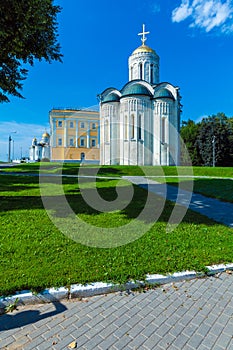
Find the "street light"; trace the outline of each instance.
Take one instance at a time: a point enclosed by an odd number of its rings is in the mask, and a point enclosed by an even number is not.
[[[212,141],[213,147],[213,151],[212,149],[213,153],[213,167],[215,167],[215,136],[214,134]]]
[[[11,135],[9,135],[9,139],[8,140],[9,144],[8,147],[9,145],[8,150],[8,163],[12,162],[11,161],[11,143],[12,139]],[[16,131],[15,131],[11,133],[16,133]]]

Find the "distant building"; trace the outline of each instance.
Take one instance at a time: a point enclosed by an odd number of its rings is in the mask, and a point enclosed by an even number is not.
[[[121,90],[111,87],[106,89],[99,95],[100,105],[100,164],[143,165],[170,165],[179,164],[179,137],[180,115],[181,108],[180,99],[179,88],[167,82],[160,82],[159,77],[159,57],[156,52],[145,44],[146,39],[145,35],[149,33],[145,31],[145,27],[143,24],[143,32],[138,34],[142,36],[142,45],[132,52],[128,60],[129,80]]]
[[[35,137],[32,141],[32,145],[30,146],[29,153],[29,159],[32,161],[41,161],[46,159],[46,160],[50,159],[50,136],[46,131],[42,136],[42,138],[40,142],[39,143]]]
[[[49,114],[51,135],[51,139],[50,143],[51,149],[50,161],[76,161],[99,164],[99,112],[95,111],[87,110],[59,109],[52,109]]]

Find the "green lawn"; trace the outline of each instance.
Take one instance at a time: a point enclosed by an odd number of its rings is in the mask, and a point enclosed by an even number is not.
[[[98,175],[103,176],[118,176],[129,175],[134,176],[138,175],[140,176],[145,174],[145,172],[147,176],[161,176],[161,172],[167,176],[176,176],[178,172],[177,171],[178,168],[180,175],[189,175],[202,176],[233,177],[233,168],[228,167],[181,167],[165,166],[161,167],[157,166],[151,167],[153,166],[101,166],[98,172]],[[77,175],[79,171],[79,163],[55,163],[57,162],[48,163],[33,163],[21,164],[8,168],[4,168],[0,169],[0,172],[13,172],[36,173],[40,171],[44,173],[54,173],[52,174],[60,173],[73,175]],[[97,166],[85,166],[80,170],[83,172],[89,174],[96,171]]]
[[[0,240],[0,295],[6,295],[22,289],[31,289],[37,291],[46,287],[68,285],[72,283],[84,283],[96,281],[110,281],[122,283],[130,279],[143,279],[147,273],[164,273],[194,269],[200,272],[207,265],[218,263],[233,262],[233,230],[193,212],[188,211],[180,225],[172,233],[166,233],[166,225],[175,204],[167,202],[162,214],[149,231],[131,243],[116,248],[99,248],[83,245],[70,239],[55,227],[44,208],[40,194],[39,177],[23,176],[0,175],[0,215],[1,219]],[[121,235],[124,236],[124,225],[136,219],[138,215],[144,206],[147,196],[147,192],[140,188],[134,187],[134,196],[132,202],[122,210],[109,213],[103,213],[88,206],[82,198],[76,178],[64,178],[62,188],[65,192],[68,203],[78,217],[96,227],[122,227]],[[116,187],[118,180],[99,179],[97,182],[98,192],[102,198],[110,201],[117,198]],[[48,198],[60,204],[61,194],[54,178],[45,178],[43,186]],[[101,175],[110,175],[135,174],[139,171],[137,167],[104,167]],[[65,218],[62,209],[60,206],[51,209],[57,220],[63,222]],[[38,165],[25,164],[21,166],[21,171],[33,172],[38,170]],[[87,179],[84,185],[90,193],[94,190],[92,181]],[[65,171],[77,172],[77,168],[73,165],[67,165]],[[138,220],[138,231],[148,223]],[[50,172],[51,168],[46,170],[47,166],[57,166],[52,164],[44,165],[44,172]],[[126,181],[120,184],[126,190],[129,185]],[[159,205],[161,199],[154,195],[154,201]],[[110,238],[103,235],[102,240]],[[154,167],[148,170],[154,173]],[[164,169],[168,172],[175,169]]]

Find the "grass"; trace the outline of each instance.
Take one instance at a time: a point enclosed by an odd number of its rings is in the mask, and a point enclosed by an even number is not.
[[[162,214],[154,225],[143,236],[128,244],[113,248],[99,248],[83,245],[63,234],[53,224],[44,208],[40,194],[39,177],[23,176],[24,171],[28,172],[39,171],[38,164],[25,164],[15,167],[17,172],[21,171],[21,176],[0,175],[0,215],[1,219],[0,238],[0,295],[7,295],[18,290],[27,289],[38,291],[46,287],[68,285],[72,283],[86,283],[96,281],[109,281],[123,283],[130,279],[144,279],[147,273],[164,273],[187,270],[203,271],[206,265],[233,262],[233,239],[232,230],[192,211],[187,212],[181,224],[172,233],[166,233],[166,224],[174,207],[173,203],[167,201]],[[80,189],[75,178],[63,178],[63,188],[66,198],[76,215],[86,222],[98,227],[119,227],[134,220],[143,208],[147,197],[147,192],[141,188],[135,187],[133,201],[120,211],[102,212],[89,206],[81,196]],[[59,205],[61,197],[55,178],[46,177],[42,186],[47,194],[47,198],[58,204],[53,210],[53,215],[62,222],[66,219],[63,210]],[[117,198],[116,187],[118,180],[99,179],[97,182],[98,192],[103,199],[111,201]],[[104,167],[102,173],[106,175],[133,174],[138,173],[138,167],[122,167]],[[92,195],[93,184],[88,178],[83,185]],[[77,172],[77,167],[69,164],[65,168],[65,172]],[[43,167],[45,172],[53,171],[50,166],[59,167],[61,165],[47,164]],[[148,223],[137,220],[138,230]],[[154,202],[159,206],[161,199],[153,194]],[[121,187],[127,190],[128,182],[121,182]],[[164,168],[166,172],[175,172],[174,168],[168,169]],[[124,226],[120,234],[124,237]],[[154,173],[154,167],[148,170]],[[109,238],[103,235],[102,240]]]
[[[210,197],[229,202],[233,202],[233,180],[227,179],[228,178],[216,179],[201,179],[196,178],[193,182],[194,188],[193,186],[193,191],[204,195]],[[179,185],[182,189],[189,190],[190,186],[190,181],[189,179],[181,180],[174,181],[174,178],[168,178],[167,177],[166,182],[170,184],[170,185],[177,186]]]

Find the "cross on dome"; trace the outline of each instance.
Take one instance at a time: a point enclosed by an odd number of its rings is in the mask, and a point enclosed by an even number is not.
[[[150,33],[148,30],[146,33],[145,28],[145,24],[143,24],[143,29],[141,33],[138,33],[138,35],[142,36],[141,41],[142,41],[142,45],[145,45],[145,42],[147,39],[145,35]]]

